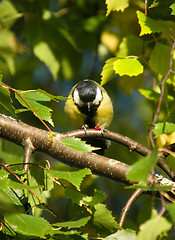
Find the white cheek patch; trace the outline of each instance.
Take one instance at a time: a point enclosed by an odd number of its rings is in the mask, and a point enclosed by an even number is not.
[[[102,98],[103,98],[101,89],[97,86],[96,91],[96,96],[94,102],[93,100],[93,104],[98,105],[99,105],[102,100]]]
[[[83,106],[84,104],[84,102],[80,99],[78,90],[75,88],[73,94],[73,100],[75,104],[79,106]]]

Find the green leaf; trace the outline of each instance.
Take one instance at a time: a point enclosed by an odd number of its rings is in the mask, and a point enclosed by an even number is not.
[[[54,228],[53,227],[49,233],[49,235],[54,236],[53,240],[54,239],[63,240],[61,239],[67,240],[71,240],[75,239],[82,240],[80,239],[84,240],[88,240],[88,236],[85,235],[87,234],[82,235],[82,233],[77,231],[77,228],[74,232],[74,230],[68,231],[62,231],[57,228],[56,229]]]
[[[154,0],[152,4],[148,7],[150,9],[158,6],[159,4],[160,3],[156,1],[158,0]]]
[[[11,115],[15,116],[15,108],[14,108],[12,100],[10,96],[10,92],[9,89],[5,88],[1,86],[0,87],[0,105],[4,107],[8,112],[10,112]]]
[[[99,31],[98,30],[100,26],[101,28],[101,26],[105,21],[106,19],[104,15],[94,15],[96,16],[92,16],[87,18],[83,21],[83,27],[86,31],[91,32]]]
[[[13,25],[15,21],[18,17],[18,13],[17,11],[10,1],[1,1],[0,6],[0,22],[1,28],[7,27],[9,28]]]
[[[8,191],[0,190],[0,212],[1,216],[5,214],[3,213],[16,213],[20,210],[17,210],[17,208],[13,203],[12,205],[11,200],[8,195],[9,194],[4,194],[4,192],[8,193],[6,192]]]
[[[8,172],[2,169],[0,169],[0,178],[5,177],[6,177],[10,174]]]
[[[1,29],[0,34],[0,40],[1,38],[0,45],[0,50],[1,48],[0,55],[0,59],[1,71],[3,68],[3,64],[7,65],[6,66],[5,70],[7,67],[10,71],[12,75],[13,74],[15,73],[15,69],[14,52],[14,45],[15,47],[15,51],[17,51],[19,50],[17,45],[16,40],[15,34],[11,31],[7,29]]]
[[[143,157],[133,164],[130,168],[127,174],[127,179],[132,182],[140,182],[146,185],[149,174],[156,164],[158,159],[157,158],[157,149],[155,148],[150,154],[145,157]]]
[[[113,58],[111,58],[106,61],[104,67],[103,65],[103,70],[102,70],[101,75],[101,77],[102,75],[101,80],[102,78],[101,83],[102,86],[112,79],[114,78],[115,74],[115,72],[113,68],[113,64],[116,60],[117,58],[115,57]]]
[[[160,94],[155,91],[154,91],[150,89],[146,89],[140,88],[139,91],[146,99],[156,101],[154,102],[158,102],[160,95]]]
[[[88,217],[84,217],[78,220],[74,221],[70,221],[64,222],[54,223],[53,226],[56,227],[62,227],[70,229],[73,228],[79,228],[85,226],[87,223],[91,218],[89,215]]]
[[[117,53],[117,57],[120,58],[124,58],[128,56],[140,56],[142,54],[143,50],[143,41],[142,39],[138,37],[133,35],[130,35],[122,39],[121,43],[120,43],[118,52]]]
[[[6,164],[10,164],[23,163],[23,156],[18,155],[9,153],[9,152],[0,151],[0,155],[3,160],[4,160]],[[22,167],[22,164],[21,165]]]
[[[69,172],[71,171],[64,171],[50,170],[46,170],[46,173],[50,175],[50,176],[54,178],[63,179],[68,181],[72,184],[79,190],[80,188],[80,186],[85,176],[90,175],[91,173],[91,171],[89,169],[85,168],[80,170]]]
[[[120,227],[112,215],[112,212],[108,210],[104,204],[98,204],[94,206],[95,210],[94,217],[94,222],[95,226],[96,226],[100,229],[109,229],[107,230],[112,231],[117,228],[121,229],[120,228]]]
[[[44,218],[36,217],[25,214],[6,214],[4,217],[8,224],[17,232],[24,235],[34,236],[42,238],[46,235],[47,235],[50,229],[50,225],[49,224]]]
[[[19,91],[22,96],[25,100],[25,102],[19,95],[15,94],[16,99],[20,102],[22,106],[26,107],[28,110],[33,111],[34,111],[36,115],[40,117],[42,119],[48,122],[53,126],[54,124],[52,120],[51,115],[52,110],[50,107],[50,100],[51,100],[50,96],[47,95],[40,91],[35,90],[33,91],[27,91],[25,92]],[[25,103],[27,102],[31,107],[31,108]]]
[[[129,0],[121,0],[123,1],[117,0],[106,0],[107,8],[107,12],[106,16],[107,16],[109,15],[111,11],[122,11],[122,13],[125,9],[126,8],[129,6]]]
[[[4,196],[2,197],[9,200],[7,201],[13,205],[19,206],[22,207],[22,205],[18,197],[17,196],[17,195],[14,190],[13,190],[9,187],[8,186],[8,190],[4,189],[0,189],[0,195]]]
[[[163,28],[160,22],[152,19],[147,16],[145,16],[145,14],[139,11],[137,11],[137,15],[138,19],[141,29],[140,36],[147,34],[149,34],[157,32],[161,32],[163,29]]]
[[[84,194],[81,193],[81,192],[73,190],[69,188],[65,188],[65,196],[70,199],[71,199],[72,203],[76,203],[80,206],[84,205],[92,207],[93,206],[99,203],[101,203],[106,200],[106,195],[102,192],[95,190],[95,192],[93,196],[88,196]]]
[[[81,51],[80,50],[77,45],[75,39],[74,39],[72,34],[68,33],[70,32],[68,31],[64,28],[60,27],[58,28],[57,28],[59,33],[65,38],[63,39],[66,39],[77,51]]]
[[[7,190],[8,190],[8,188],[10,180],[8,179],[0,179],[0,189]]]
[[[9,184],[9,186],[13,188],[14,189],[23,189],[21,190],[25,189],[30,190],[30,189],[43,188],[44,186],[43,185],[39,185],[33,186],[23,184],[12,181],[10,181]]]
[[[137,240],[146,240],[150,239],[153,240],[157,240],[158,236],[159,236],[166,232],[170,231],[172,224],[165,219],[165,218],[158,215],[156,211],[157,210],[153,210],[152,214],[152,218],[140,226],[140,230],[141,229],[138,233]]]
[[[170,4],[170,8],[172,9],[171,15],[175,15],[175,4],[174,2],[171,6]]]
[[[130,77],[139,75],[139,74],[143,73],[143,67],[137,58],[133,57],[135,58],[132,58],[118,59],[113,63],[114,67],[115,73],[120,75],[121,76],[126,75],[130,76]]]
[[[175,203],[170,203],[168,206],[168,211],[171,217],[174,224],[175,224]]]
[[[57,101],[57,100],[66,101],[67,99],[67,97],[60,96],[56,96],[49,93],[41,89],[39,89],[35,90],[43,95],[46,95],[44,96],[48,97],[48,101],[52,100]]]
[[[72,203],[75,203],[79,205],[80,206],[84,205],[88,205],[91,200],[91,198],[84,194],[80,192],[69,188],[65,188],[65,194],[66,198],[71,199]]]
[[[70,137],[65,139],[61,142],[65,145],[69,147],[78,151],[85,152],[92,152],[94,150],[101,149],[98,147],[94,147],[88,144],[84,141],[81,140],[81,139],[73,137]]]
[[[157,102],[159,101],[160,93],[158,93],[155,91],[150,89],[146,89],[140,88],[139,91],[143,96],[149,100],[151,100]],[[168,95],[168,100],[170,101],[174,101],[174,100],[173,96]]]
[[[136,234],[133,230],[128,229],[122,230],[121,230],[103,239],[106,240],[137,240],[137,238]]]
[[[147,186],[143,184],[134,184],[131,186],[124,187],[127,189],[143,189],[145,191],[162,191],[160,190],[165,191],[171,191],[174,185],[173,181],[171,186],[170,184],[164,186],[164,185],[151,186]]]
[[[54,79],[56,79],[58,77],[58,73],[60,68],[60,64],[58,60],[56,58],[54,54],[49,45],[45,42],[38,42],[34,47],[34,53],[40,60],[44,62],[49,69],[52,74]]]
[[[152,70],[156,72],[156,73],[160,73],[162,75],[166,75],[169,69],[170,61],[171,48],[168,46],[157,42],[152,52],[150,57],[149,64]]]
[[[153,131],[156,137],[157,137],[163,134],[170,134],[174,132],[175,132],[175,124],[173,123],[166,122],[164,123],[158,123],[154,125],[154,129]]]

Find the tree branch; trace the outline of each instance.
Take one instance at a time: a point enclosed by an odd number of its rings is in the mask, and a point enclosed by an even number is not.
[[[86,167],[91,169],[93,173],[105,176],[112,179],[119,181],[126,184],[130,184],[126,179],[126,174],[130,166],[117,160],[107,158],[93,153],[77,151],[68,147],[61,143],[62,138],[63,140],[63,135],[55,132],[55,136],[51,137],[49,132],[31,126],[24,123],[0,114],[0,136],[21,146],[25,148],[24,143],[29,137],[36,152],[37,151],[43,152],[68,165],[75,167],[82,168]]]
[[[55,132],[51,138],[50,132],[39,129],[31,126],[24,123],[0,114],[0,136],[21,146],[25,149],[27,139],[30,139],[30,146],[32,146],[30,152],[34,150],[37,151],[43,152],[55,158],[65,164],[69,165],[73,167],[84,168],[86,167],[91,169],[94,174],[101,175],[114,180],[127,184],[131,183],[126,179],[126,175],[130,166],[125,163],[113,159],[98,155],[94,153],[84,152],[77,151],[64,145],[61,142],[64,138],[72,136],[81,137],[87,137],[106,138],[117,142],[126,146],[131,150],[136,151],[142,155],[146,155],[150,153],[149,149],[129,138],[113,132],[108,131],[104,132],[102,137],[102,132],[91,129],[87,129],[87,131],[81,130],[61,134]],[[152,175],[149,176],[148,183],[150,185],[154,184],[157,182],[156,178]],[[163,154],[164,159],[167,155]]]

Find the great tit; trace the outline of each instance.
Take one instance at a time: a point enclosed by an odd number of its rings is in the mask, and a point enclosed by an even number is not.
[[[95,128],[97,125],[101,130],[108,128],[113,118],[113,106],[110,98],[104,88],[94,81],[90,80],[83,80],[74,86],[70,92],[64,108],[65,112],[70,120],[72,124],[75,128],[80,128],[83,126],[89,128]],[[105,150],[108,146],[108,142],[103,139],[91,139],[85,142],[92,144],[90,145],[97,147],[101,147],[101,150],[96,150],[95,152],[103,155]]]

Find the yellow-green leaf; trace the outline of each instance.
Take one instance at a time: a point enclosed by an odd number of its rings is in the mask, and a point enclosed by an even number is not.
[[[121,76],[126,75],[130,76],[130,77],[139,75],[139,74],[143,73],[143,67],[142,65],[137,58],[127,58],[123,59],[118,59],[113,63],[114,67],[115,73],[120,75]]]
[[[145,157],[143,157],[133,164],[130,168],[127,174],[127,179],[132,182],[141,182],[145,184],[147,183],[147,179],[149,174],[154,167],[157,162],[157,149],[153,149],[153,150],[150,154]]]
[[[137,11],[137,15],[138,19],[141,29],[140,36],[147,34],[150,34],[156,32],[160,32],[164,29],[163,28],[160,22],[152,19],[147,16],[143,13],[139,11]]]
[[[103,67],[102,73],[101,74],[102,78],[101,85],[103,85],[109,81],[115,76],[115,72],[113,68],[113,64],[116,60],[117,58],[115,57],[113,58],[111,58],[106,61],[104,66]]]
[[[34,47],[34,53],[40,60],[44,62],[49,69],[52,74],[54,79],[56,79],[58,75],[58,70],[59,72],[60,65],[54,54],[49,45],[45,42],[38,42]]]
[[[169,231],[171,229],[172,225],[171,223],[167,221],[167,219],[163,217],[158,215],[156,211],[157,210],[153,210],[152,214],[152,218],[147,221],[143,224],[141,225],[140,229],[141,229],[138,234],[137,239],[138,240],[149,240],[147,239],[155,240],[159,238],[157,237],[161,235],[165,232]]]
[[[107,8],[107,12],[106,16],[107,16],[109,15],[111,11],[122,11],[122,13],[125,9],[126,8],[129,6],[129,0],[121,0],[123,1],[119,0],[106,0]]]

